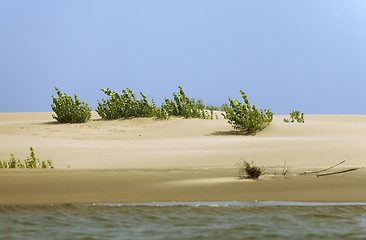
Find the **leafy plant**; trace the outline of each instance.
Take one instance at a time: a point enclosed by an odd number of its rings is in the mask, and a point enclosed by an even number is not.
[[[190,99],[193,101],[198,109],[205,109],[208,107],[204,105],[202,100],[201,99],[197,99],[197,102],[194,98]]]
[[[82,123],[86,122],[90,119],[91,115],[91,109],[86,102],[79,99],[75,93],[73,98],[65,93],[63,95],[59,88],[55,87],[56,92],[58,97],[52,96],[53,102],[51,106],[56,115],[52,115],[54,119],[61,123]]]
[[[136,96],[133,91],[128,88],[123,90],[121,95],[107,88],[108,89],[100,89],[110,98],[106,100],[102,99],[101,103],[98,99],[98,106],[95,111],[104,119],[117,119],[121,118],[126,119],[134,117],[153,117],[156,107],[154,101],[150,104],[146,96],[140,91],[141,98],[140,100],[136,98]]]
[[[122,118],[124,119],[136,117],[156,117],[162,119],[167,119],[172,116],[178,116],[188,118],[192,118],[213,119],[213,107],[206,107],[200,99],[197,100],[191,99],[186,95],[181,86],[179,86],[179,93],[173,93],[173,100],[166,98],[159,108],[157,107],[153,99],[151,103],[150,103],[144,94],[140,91],[141,99],[137,99],[134,93],[129,89],[123,89],[121,95],[109,89],[101,89],[110,99],[102,99],[102,101],[98,101],[98,105],[96,112],[104,119],[117,119]]]
[[[225,111],[228,107],[229,108],[228,104],[226,102],[224,105],[223,103],[219,110],[221,111]]]
[[[291,122],[292,123],[296,121],[299,123],[304,123],[304,113],[301,113],[301,115],[300,115],[300,111],[295,110],[290,113],[290,118],[288,119],[284,119],[284,122],[287,123]]]
[[[262,110],[261,108],[260,110],[254,105],[251,106],[247,97],[245,93],[241,90],[240,90],[244,103],[237,100],[238,99],[233,100],[229,97],[230,106],[224,106],[223,109],[226,113],[222,113],[225,119],[228,119],[228,122],[232,125],[234,129],[236,129],[244,131],[248,134],[252,134],[263,129],[272,122],[273,118],[273,113],[268,109]]]
[[[35,155],[34,149],[30,146],[30,151],[31,151],[30,155],[26,159],[22,161],[18,158],[17,160],[12,153],[11,155],[10,153],[11,159],[7,160],[0,161],[0,168],[54,168],[54,167],[51,160],[44,161],[40,161]]]
[[[204,108],[207,110],[212,110],[210,109],[217,111],[221,110],[219,109],[221,108],[213,105],[208,105]]]
[[[252,179],[257,180],[260,176],[264,175],[264,171],[262,168],[254,166],[253,163],[248,163],[247,161],[243,161],[239,166],[239,178],[242,179]]]
[[[200,118],[203,116],[202,113],[204,114],[204,105],[201,103],[196,103],[194,99],[191,99],[187,96],[186,95],[181,86],[178,87],[180,91],[177,93],[173,92],[173,98],[174,100],[165,99],[165,105],[161,105],[164,106],[169,116],[181,116],[187,118]]]
[[[211,118],[211,115],[205,111],[205,107],[202,100],[198,99],[197,102],[194,98],[190,99],[185,93],[182,87],[180,85],[178,93],[173,92],[173,100],[168,99],[166,98],[164,103],[158,108],[159,115],[155,115],[158,117],[162,116],[164,118],[168,118],[172,116],[180,116],[186,118],[197,118],[206,119]],[[210,112],[213,114],[213,111]]]
[[[211,107],[209,108],[210,112],[210,119],[213,120],[214,111],[214,107]]]

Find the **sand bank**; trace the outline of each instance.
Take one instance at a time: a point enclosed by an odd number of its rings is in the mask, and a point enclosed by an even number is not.
[[[93,112],[93,120],[83,124],[57,124],[51,117],[52,113],[0,113],[0,159],[9,159],[9,152],[22,159],[29,154],[28,148],[32,146],[41,160],[51,159],[56,168],[52,170],[6,169],[0,170],[0,203],[6,204],[17,203],[112,202],[175,201],[283,200],[288,201],[366,201],[366,170],[362,169],[351,173],[325,177],[305,176],[299,174],[304,171],[326,168],[343,160],[347,161],[333,170],[338,170],[365,166],[366,154],[366,116],[324,115],[306,115],[304,124],[283,124],[283,116],[276,116],[272,124],[263,131],[254,136],[243,136],[234,131],[225,119],[213,120],[187,119],[176,118],[166,121],[142,119],[103,121]],[[240,181],[236,178],[238,170],[237,163],[243,159],[253,161],[256,165],[266,167],[266,175],[258,181]],[[281,174],[285,162],[290,172],[285,180]]]

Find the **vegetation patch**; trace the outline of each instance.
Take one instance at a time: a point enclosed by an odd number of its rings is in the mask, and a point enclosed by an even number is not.
[[[240,90],[244,103],[237,100],[238,99],[233,100],[229,97],[230,106],[224,106],[223,109],[226,112],[222,114],[234,128],[240,130],[244,131],[248,134],[252,134],[257,132],[261,130],[271,123],[273,119],[273,113],[268,109],[262,110],[261,108],[260,110],[254,105],[251,106],[247,97],[245,93],[241,90]]]
[[[75,93],[74,95],[74,99],[70,96],[65,93],[63,94],[56,86],[55,88],[58,97],[52,96],[53,102],[51,106],[55,114],[53,117],[55,119],[60,123],[82,123],[86,122],[90,119],[91,115],[91,109],[86,102],[79,99]]]
[[[205,106],[202,102],[202,100],[191,99],[186,95],[181,86],[179,86],[179,93],[173,93],[173,100],[165,98],[165,102],[159,107],[157,107],[153,99],[150,103],[145,95],[140,91],[141,99],[137,99],[132,90],[128,89],[123,89],[121,95],[109,89],[101,89],[110,99],[102,99],[102,101],[98,101],[98,105],[96,112],[104,119],[110,120],[111,119],[127,119],[135,117],[156,117],[160,119],[167,119],[173,116],[178,116],[186,118],[194,118],[213,119],[213,107],[205,111]]]
[[[54,168],[54,167],[51,160],[44,161],[40,161],[35,155],[34,149],[30,146],[30,151],[31,151],[30,155],[26,159],[22,161],[18,158],[16,159],[14,155],[10,153],[11,159],[7,160],[0,161],[0,168]]]
[[[153,100],[151,104],[145,95],[140,91],[141,99],[137,99],[133,91],[128,88],[123,90],[121,95],[116,92],[112,91],[108,88],[106,89],[101,89],[110,99],[102,99],[102,101],[98,101],[98,106],[95,111],[104,119],[110,120],[113,119],[126,119],[136,117],[150,117],[155,116],[156,106]]]
[[[194,118],[209,119],[209,118],[213,119],[213,108],[210,109],[210,114],[205,111],[205,107],[201,100],[190,99],[184,92],[182,87],[180,85],[178,93],[173,92],[173,100],[167,99],[166,97],[165,101],[158,110],[158,114],[157,117],[162,118],[168,118],[171,116],[178,116],[186,118]]]
[[[301,115],[300,115],[300,111],[295,110],[290,113],[290,118],[288,119],[284,119],[285,124],[286,123],[291,123],[289,122],[294,123],[296,120],[299,123],[304,123],[304,113],[301,113]]]

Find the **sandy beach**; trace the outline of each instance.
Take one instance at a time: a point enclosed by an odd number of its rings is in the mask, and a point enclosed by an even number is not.
[[[52,113],[0,113],[0,160],[8,160],[11,153],[23,160],[29,153],[29,147],[33,147],[37,156],[42,160],[51,159],[56,169],[0,169],[0,204],[84,203],[107,202],[195,201],[293,201],[366,202],[366,169],[362,169],[366,164],[366,115],[305,115],[305,124],[292,124],[282,122],[285,116],[275,116],[270,126],[254,136],[246,136],[238,133],[218,114],[219,120],[186,119],[174,118],[169,120],[139,119],[105,121],[99,119],[97,114],[93,113],[92,120],[83,124],[58,124],[52,117]],[[257,181],[238,179],[238,163],[244,160],[265,168],[265,175]],[[304,171],[317,171],[334,165],[344,160],[347,161],[327,172],[331,172],[354,168],[362,168],[352,172],[329,176],[317,177],[313,174],[301,175]],[[285,178],[282,174],[285,164],[290,173]]]

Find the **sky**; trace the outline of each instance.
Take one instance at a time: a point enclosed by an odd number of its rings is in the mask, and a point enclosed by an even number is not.
[[[250,102],[260,108],[271,109],[274,114],[286,114],[295,109],[308,114],[366,114],[366,1],[362,0],[275,0],[183,0],[179,1],[173,0],[66,0],[60,1],[38,0],[0,0],[0,112],[51,112],[52,95],[56,95],[55,86],[69,95],[75,94],[95,109],[97,101],[107,97],[99,89],[107,88],[120,93],[122,89],[130,88],[137,94],[141,91],[150,99],[154,98],[158,104],[166,98],[172,98],[172,93],[177,91],[181,85],[189,97],[202,99],[204,103],[219,106],[228,102],[228,98],[240,98],[240,88],[246,93]]]

